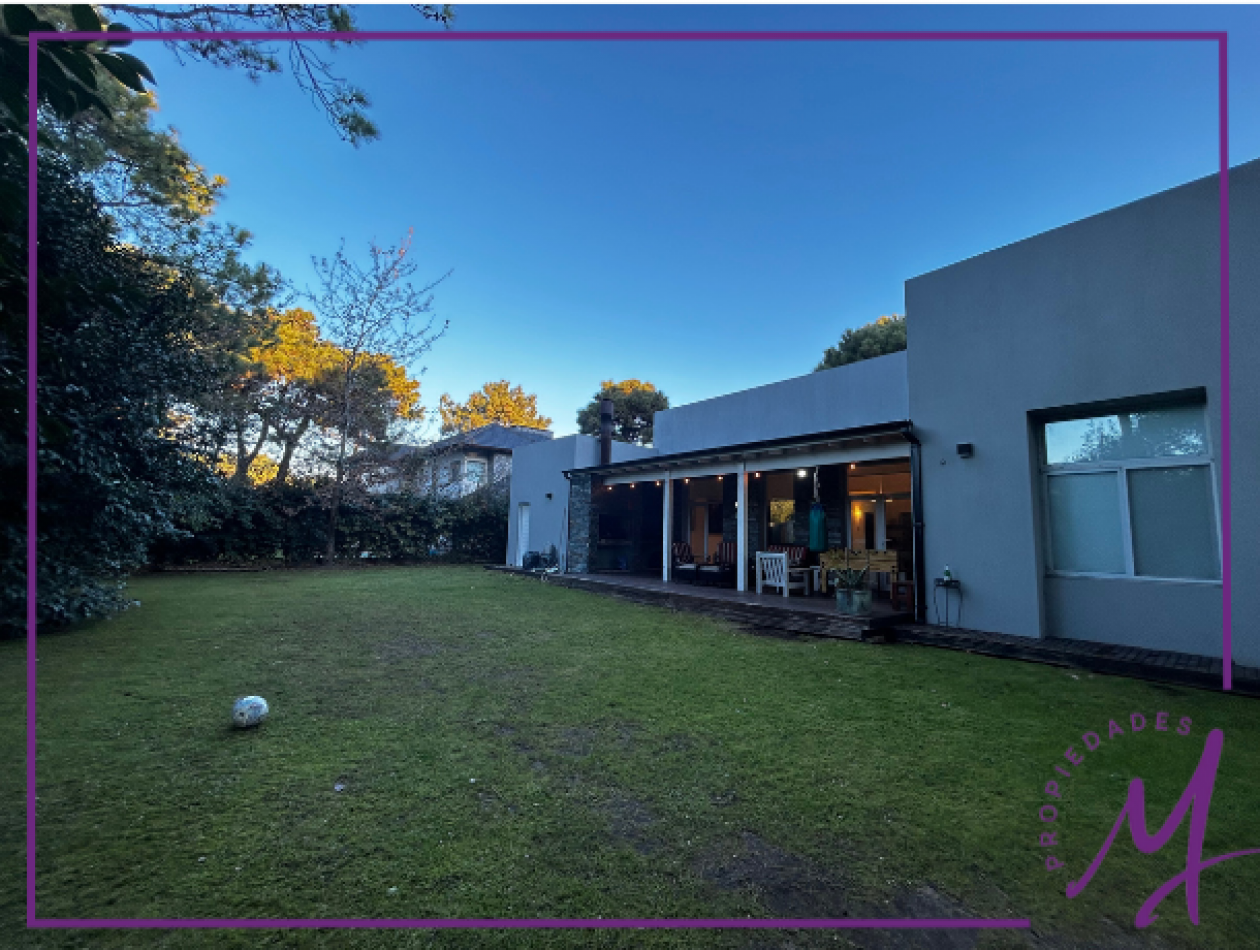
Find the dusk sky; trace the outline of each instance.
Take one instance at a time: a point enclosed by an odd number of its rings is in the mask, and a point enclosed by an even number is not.
[[[654,381],[676,405],[807,373],[845,329],[903,309],[905,279],[1214,172],[1218,163],[1217,47],[1207,42],[416,43],[376,42],[336,54],[336,71],[369,92],[382,139],[357,149],[343,142],[287,74],[252,84],[241,74],[177,61],[157,45],[136,46],[157,77],[161,114],[200,163],[231,181],[219,216],[256,234],[252,252],[301,287],[312,283],[310,255],[330,255],[342,241],[359,254],[370,239],[394,244],[412,227],[422,278],[454,271],[436,293],[435,309],[452,327],[425,360],[424,402],[433,409],[443,391],[461,399],[485,382],[505,378],[535,394],[558,435],[576,430],[575,415],[606,378]],[[1260,11],[1253,7],[515,7],[457,5],[456,30],[1221,30],[1230,30],[1231,165],[1260,157]],[[407,7],[359,7],[363,29],[432,29]]]

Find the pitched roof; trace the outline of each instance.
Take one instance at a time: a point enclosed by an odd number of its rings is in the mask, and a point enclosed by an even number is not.
[[[427,445],[398,445],[390,453],[388,458],[393,461],[414,453],[435,454],[455,448],[483,448],[509,453],[518,447],[554,438],[552,431],[519,426],[509,426],[498,423],[491,424],[457,434]]]

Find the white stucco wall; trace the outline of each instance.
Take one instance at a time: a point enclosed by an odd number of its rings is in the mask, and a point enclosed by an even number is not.
[[[599,465],[599,440],[591,436],[573,435],[531,444],[515,450],[510,477],[508,545],[505,564],[519,564],[518,538],[519,504],[530,505],[530,525],[528,550],[545,552],[551,544],[564,554],[569,483],[563,471]],[[622,461],[656,454],[654,449],[618,442],[612,442],[612,461]]]

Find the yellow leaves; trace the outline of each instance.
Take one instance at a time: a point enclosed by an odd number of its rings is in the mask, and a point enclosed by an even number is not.
[[[321,374],[344,364],[343,352],[333,344],[320,337],[314,313],[300,308],[294,308],[277,315],[275,342],[249,351],[249,359],[261,367],[266,375],[287,382],[312,382]]]
[[[552,420],[537,413],[537,395],[525,393],[520,385],[513,387],[508,380],[485,383],[480,390],[471,394],[465,403],[457,403],[447,393],[441,397],[440,408],[443,432],[448,433],[469,431],[493,423],[511,426],[545,429],[550,427]]]
[[[653,392],[657,391],[655,385],[649,382],[636,379],[629,379],[618,382],[611,380],[606,380],[601,383],[601,391],[606,391],[620,392],[628,394],[638,390],[643,390]]]
[[[423,417],[424,411],[420,401],[420,382],[408,377],[405,369],[386,354],[371,354],[365,359],[368,365],[374,366],[383,372],[385,379],[385,387],[395,402],[396,410],[399,416],[405,419],[419,419]]]
[[[279,468],[278,463],[267,455],[260,453],[250,464],[247,474],[248,481],[255,486],[271,482],[277,476]],[[230,455],[220,455],[215,467],[217,472],[227,479],[231,479],[236,474],[236,462]]]

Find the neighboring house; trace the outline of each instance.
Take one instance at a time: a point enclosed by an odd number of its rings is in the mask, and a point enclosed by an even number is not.
[[[386,457],[386,464],[391,471],[390,477],[376,486],[375,491],[399,491],[406,483],[412,490],[445,498],[460,498],[489,485],[506,485],[511,474],[514,451],[523,446],[553,440],[551,431],[494,423],[421,446],[395,446]]]
[[[658,412],[652,449],[612,444],[600,457],[600,440],[573,436],[517,450],[511,487],[508,561],[555,544],[569,573],[627,570],[672,580],[674,545],[686,544],[697,560],[737,547],[737,588],[752,590],[750,555],[768,546],[806,543],[814,501],[823,508],[828,546],[895,552],[899,579],[912,584],[919,620],[938,619],[935,582],[947,564],[961,585],[961,622],[966,627],[1022,636],[1079,639],[1221,657],[1227,588],[1232,612],[1232,655],[1239,662],[1260,666],[1260,582],[1254,539],[1260,537],[1260,252],[1260,160],[1230,171],[1230,433],[1223,432],[1219,176],[1211,176],[917,277],[906,283],[907,351]],[[1230,459],[1230,531],[1223,525],[1225,459]],[[1223,546],[1232,537],[1231,585],[1222,575]]]

